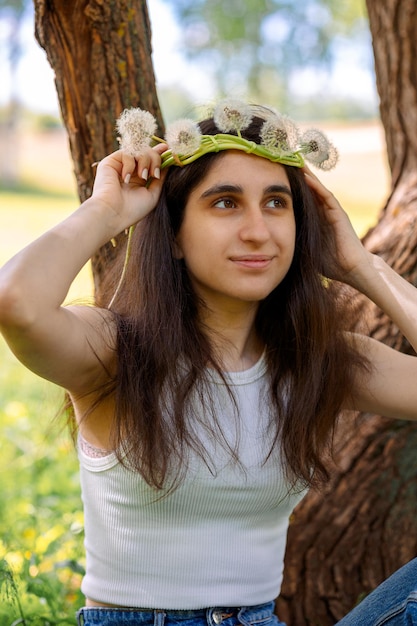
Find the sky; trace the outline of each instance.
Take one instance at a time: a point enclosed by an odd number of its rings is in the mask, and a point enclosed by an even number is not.
[[[46,58],[46,54],[34,38],[33,14],[32,9],[25,19],[21,34],[23,53],[18,69],[16,86],[12,86],[10,70],[5,43],[8,31],[7,23],[0,20],[0,106],[7,104],[13,88],[24,106],[37,112],[58,115],[58,103],[55,89],[53,73]],[[191,95],[197,93],[200,102],[213,97],[214,90],[207,78],[207,74],[199,70],[198,66],[188,63],[180,52],[181,30],[173,17],[169,7],[161,0],[148,0],[148,5],[152,28],[153,61],[158,87],[179,85]],[[330,83],[331,91],[343,97],[352,95],[352,85],[361,98],[372,102],[376,101],[375,82],[371,72],[365,67],[361,56],[363,52],[353,49],[347,51],[341,48]],[[300,73],[297,82],[304,90],[317,88],[318,80],[317,73],[308,71]]]

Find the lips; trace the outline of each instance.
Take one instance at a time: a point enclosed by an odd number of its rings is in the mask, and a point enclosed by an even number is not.
[[[254,269],[263,269],[269,266],[272,260],[273,256],[259,255],[245,255],[243,256],[231,257],[231,260],[236,264],[240,266],[249,268]]]

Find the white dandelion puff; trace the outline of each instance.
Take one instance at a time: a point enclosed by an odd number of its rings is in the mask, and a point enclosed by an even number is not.
[[[332,169],[336,164],[338,160],[338,154],[337,150],[324,134],[322,131],[315,129],[309,129],[302,134],[301,141],[301,150],[306,160],[313,164],[319,168],[326,171]]]
[[[237,99],[227,99],[218,103],[213,112],[213,118],[216,125],[222,133],[228,133],[232,131],[239,133],[245,129],[250,125],[253,116],[250,105]]]
[[[327,158],[322,161],[318,166],[321,170],[326,171],[333,169],[336,165],[339,159],[339,155],[338,151],[334,145],[330,143],[328,149]]]
[[[137,157],[145,147],[149,146],[153,135],[155,134],[157,126],[155,118],[150,112],[137,108],[125,109],[119,117],[116,123],[116,128],[120,136],[119,139],[120,147],[133,157]]]
[[[201,141],[201,132],[197,124],[193,121],[189,119],[180,119],[170,124],[167,128],[165,136],[166,141],[171,151],[175,154],[186,156],[192,154],[199,149]]]
[[[299,132],[297,126],[288,117],[277,114],[268,117],[262,127],[260,133],[262,144],[270,151],[276,154],[293,152],[295,151],[299,140]]]

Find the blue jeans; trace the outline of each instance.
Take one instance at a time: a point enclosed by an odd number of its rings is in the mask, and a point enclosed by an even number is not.
[[[274,614],[274,602],[265,604],[256,606],[239,608],[219,607],[197,610],[186,610],[182,611],[172,610],[121,609],[101,608],[83,608],[77,614],[79,626],[220,626],[236,626],[240,625],[247,626],[286,626]]]
[[[286,626],[274,614],[274,602],[257,606],[238,608],[218,607],[200,610],[182,611],[135,609],[88,608],[81,609],[77,614],[79,626],[240,626]],[[337,626],[417,626],[417,558],[416,558],[396,572],[369,595],[343,619],[337,622]]]

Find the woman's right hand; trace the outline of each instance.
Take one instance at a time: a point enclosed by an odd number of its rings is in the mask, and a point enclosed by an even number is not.
[[[117,217],[117,231],[114,235],[138,222],[154,209],[157,203],[162,187],[164,171],[161,176],[161,155],[167,148],[166,144],[162,143],[152,148],[145,148],[138,158],[134,158],[122,150],[118,150],[104,158],[98,165],[91,200],[95,203],[100,202]]]

